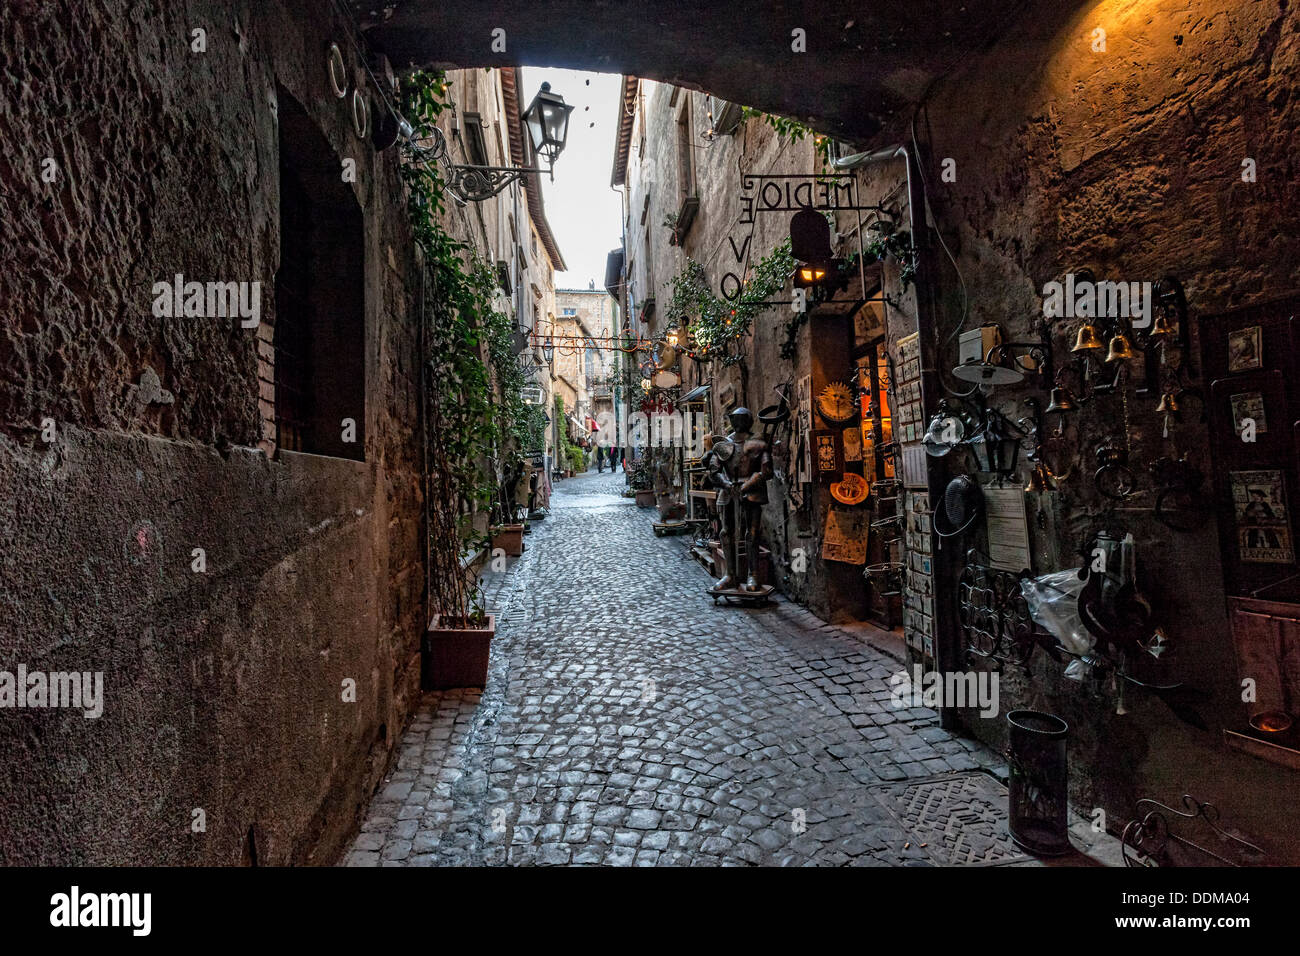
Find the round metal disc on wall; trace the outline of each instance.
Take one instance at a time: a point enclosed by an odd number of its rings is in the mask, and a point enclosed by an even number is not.
[[[349,85],[346,64],[341,50],[337,43],[330,43],[327,53],[327,67],[331,89],[337,99],[346,97]]]
[[[856,505],[866,500],[870,491],[870,485],[864,477],[852,472],[846,472],[839,482],[832,483],[830,488],[832,496],[841,503],[848,505]]]
[[[356,88],[353,92],[352,101],[352,116],[354,131],[359,138],[365,138],[368,134],[370,126],[370,106],[368,96],[361,90]]]

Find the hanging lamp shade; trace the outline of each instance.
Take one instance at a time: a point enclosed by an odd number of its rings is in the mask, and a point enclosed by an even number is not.
[[[962,364],[953,369],[953,376],[961,380],[987,386],[1015,384],[1024,380],[1024,373],[1015,368],[983,361]]]

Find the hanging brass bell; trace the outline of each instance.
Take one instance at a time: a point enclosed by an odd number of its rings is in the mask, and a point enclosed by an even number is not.
[[[1067,388],[1057,386],[1052,389],[1050,395],[1050,402],[1043,413],[1062,413],[1074,410],[1076,405]]]
[[[1025,493],[1039,493],[1050,490],[1055,484],[1055,478],[1044,462],[1038,461],[1030,472],[1028,482],[1024,489]]]
[[[1174,334],[1176,330],[1169,322],[1164,313],[1161,312],[1156,315],[1152,326],[1148,334],[1149,338],[1154,339],[1164,338]]]
[[[1030,470],[1028,481],[1024,489],[1024,493],[1039,493],[1045,490],[1046,486],[1041,471],[1041,464],[1037,464]]]
[[[1075,344],[1070,352],[1079,352],[1100,350],[1103,346],[1097,328],[1090,323],[1085,323],[1078,331]]]
[[[1180,407],[1175,393],[1163,393],[1158,405],[1156,411],[1162,413],[1175,413],[1179,411]]]
[[[1138,356],[1132,347],[1127,336],[1121,332],[1110,339],[1108,352],[1105,359],[1106,363],[1131,360]]]

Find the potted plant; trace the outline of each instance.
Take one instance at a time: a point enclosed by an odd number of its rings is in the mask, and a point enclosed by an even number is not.
[[[454,614],[435,613],[425,634],[422,649],[422,687],[435,690],[462,687],[482,687],[486,685],[491,642],[495,634],[495,616],[485,610],[481,587],[475,583],[469,586],[468,601],[464,613]]]
[[[493,550],[500,548],[509,556],[520,556],[523,552],[523,543],[524,523],[511,523],[496,526],[492,529],[491,538],[491,546]]]
[[[653,488],[648,456],[643,455],[634,462],[634,469],[629,480],[629,485],[634,492],[637,506],[643,508],[655,507],[656,499]]]

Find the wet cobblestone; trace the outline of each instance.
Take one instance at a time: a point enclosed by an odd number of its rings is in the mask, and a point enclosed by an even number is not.
[[[945,778],[1002,764],[986,746],[942,731],[932,710],[891,708],[887,678],[901,667],[882,653],[789,602],[758,611],[714,605],[704,592],[709,578],[686,554],[684,539],[652,535],[652,514],[622,496],[622,473],[580,476],[557,484],[551,516],[533,526],[524,556],[488,580],[489,606],[499,613],[487,688],[428,694],[403,736],[394,768],[376,794],[346,865],[932,865],[941,860],[918,844],[903,815],[890,812],[890,783]],[[990,863],[1014,858],[1003,843],[982,839]]]

